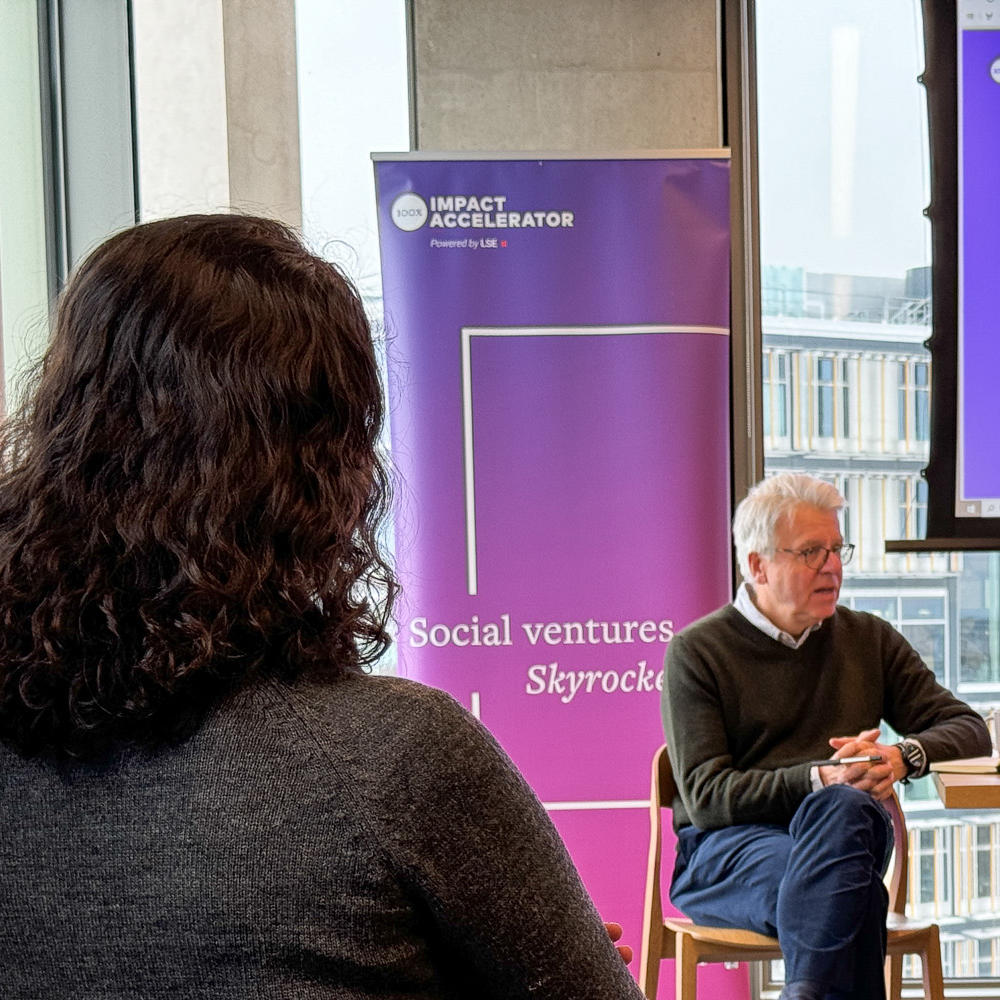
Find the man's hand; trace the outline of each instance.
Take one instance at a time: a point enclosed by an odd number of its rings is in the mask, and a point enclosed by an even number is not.
[[[876,754],[884,759],[879,763],[863,763],[833,767],[819,768],[819,774],[824,785],[839,783],[847,784],[868,792],[877,800],[885,799],[891,794],[893,783],[906,775],[907,769],[898,748],[877,742],[880,734],[879,729],[868,729],[853,737],[835,737],[828,740],[834,751],[832,759]]]
[[[605,927],[610,937],[612,942],[616,942],[621,938],[623,931],[622,927],[616,923],[605,922]],[[630,946],[624,945],[616,945],[616,949],[619,953],[626,964],[631,963],[633,956],[633,952]]]

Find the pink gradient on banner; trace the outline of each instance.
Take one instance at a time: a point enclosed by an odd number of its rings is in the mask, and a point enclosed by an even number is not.
[[[581,872],[587,889],[603,919],[621,924],[623,928],[622,940],[634,949],[634,957],[629,970],[638,978],[642,920],[642,893],[622,893],[622,886],[644,885],[649,832],[648,809],[636,809],[552,811],[552,819]],[[745,964],[732,971],[720,965],[700,966],[698,973],[699,996],[730,1000],[749,1000],[749,983]],[[673,962],[667,961],[661,968],[657,995],[660,1000],[672,1000],[675,995]],[[663,835],[665,874],[669,876],[675,841],[669,822],[669,812],[665,811]],[[677,914],[664,895],[664,914]]]

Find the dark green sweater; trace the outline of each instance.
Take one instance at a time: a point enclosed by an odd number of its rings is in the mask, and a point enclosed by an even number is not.
[[[852,736],[885,720],[899,733],[920,740],[929,761],[990,753],[989,731],[978,714],[943,688],[904,637],[881,618],[840,607],[799,649],[791,649],[757,629],[731,604],[686,627],[672,639],[667,651],[663,699],[664,726],[679,793],[672,806],[675,829],[691,825],[706,829],[746,823],[788,823],[801,801],[812,791],[807,760],[831,757],[830,736]]]

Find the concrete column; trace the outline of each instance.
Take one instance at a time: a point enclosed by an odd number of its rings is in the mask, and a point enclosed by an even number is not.
[[[294,0],[222,0],[227,105],[230,200],[233,207],[278,217],[295,226],[301,226],[301,189],[298,132],[298,115]]]
[[[417,148],[432,151],[524,151],[598,153],[646,150],[716,148],[722,143],[719,5],[711,0],[493,0],[409,0],[414,54],[411,69]]]

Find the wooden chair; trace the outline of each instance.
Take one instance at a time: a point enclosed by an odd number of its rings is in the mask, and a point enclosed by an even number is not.
[[[701,926],[681,917],[663,917],[661,898],[662,808],[672,804],[676,789],[667,749],[664,745],[653,755],[650,803],[650,841],[645,898],[639,981],[647,1000],[655,1000],[661,959],[675,959],[676,1000],[696,1000],[696,973],[698,963],[748,962],[782,959],[779,940],[749,931]],[[889,899],[886,987],[888,1000],[901,1000],[902,956],[910,954],[920,955],[925,1000],[945,1000],[938,925],[932,923],[912,921],[905,916],[908,857],[908,846],[905,822],[898,800],[894,794],[885,804],[892,820],[894,835],[893,860],[887,880]]]

